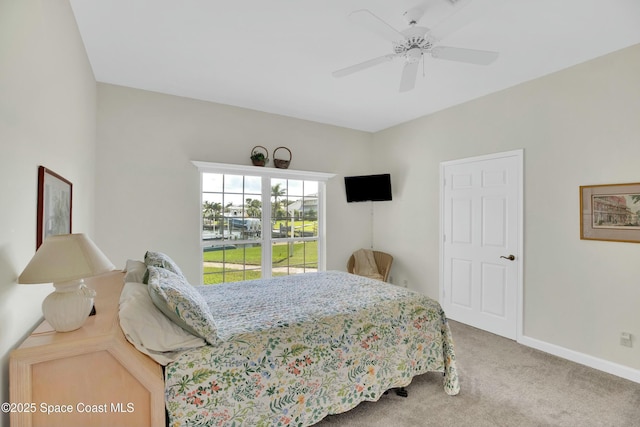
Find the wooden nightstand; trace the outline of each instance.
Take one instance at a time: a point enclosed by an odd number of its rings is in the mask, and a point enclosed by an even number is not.
[[[164,393],[164,384],[161,366],[137,350],[127,341],[120,328],[118,316],[119,298],[123,285],[123,275],[120,271],[85,280],[86,285],[96,290],[95,307],[98,314],[89,317],[81,329],[62,333],[56,332],[46,321],[42,322],[30,336],[10,355],[10,374],[11,426],[66,426],[165,426]]]

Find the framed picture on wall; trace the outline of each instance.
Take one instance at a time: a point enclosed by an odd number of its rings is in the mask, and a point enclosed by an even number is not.
[[[37,234],[36,251],[47,236],[53,235],[68,234],[72,232],[72,183],[58,174],[40,165],[38,172],[38,190],[37,213]]]
[[[630,183],[628,184],[616,184],[581,186],[580,191],[581,219],[580,235],[581,239],[640,243],[640,183]]]

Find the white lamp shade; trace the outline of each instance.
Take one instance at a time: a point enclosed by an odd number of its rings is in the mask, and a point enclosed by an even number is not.
[[[95,291],[84,285],[83,278],[94,276],[114,270],[114,266],[92,241],[83,234],[67,234],[48,237],[37,250],[35,254],[18,279],[18,283],[25,284],[48,283],[54,282],[55,291],[44,299],[42,306],[44,317],[56,331],[63,332],[71,331],[81,327],[89,315],[94,301]]]
[[[50,283],[63,282],[90,277],[115,270],[115,266],[110,261],[90,239],[83,234],[66,234],[47,237],[17,280],[22,284]]]

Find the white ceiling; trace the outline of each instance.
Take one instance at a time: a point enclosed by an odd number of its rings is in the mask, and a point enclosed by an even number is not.
[[[421,65],[415,89],[404,93],[397,91],[403,62],[389,62],[339,79],[332,76],[332,71],[392,52],[391,44],[348,19],[348,13],[360,9],[368,9],[398,30],[407,28],[402,12],[419,4],[421,0],[122,0],[70,0],[97,81],[205,100],[373,132],[539,77],[640,42],[640,0],[474,0],[462,10],[478,12],[472,22],[443,40],[442,45],[499,51],[499,59],[488,67],[428,58],[424,61],[424,78]],[[420,24],[431,28],[456,10],[445,0],[422,0],[428,10]]]

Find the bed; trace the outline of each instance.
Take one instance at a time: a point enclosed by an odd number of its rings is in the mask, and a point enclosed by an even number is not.
[[[120,301],[120,323],[127,339],[137,348],[165,366],[165,399],[169,425],[254,426],[305,426],[315,424],[327,415],[345,412],[365,400],[376,401],[388,390],[408,385],[414,376],[429,372],[442,372],[444,393],[455,395],[459,390],[452,336],[444,313],[436,301],[414,292],[379,281],[339,271],[320,272],[208,286],[190,286],[177,266],[164,260],[155,265],[146,264],[146,284],[126,283]],[[129,303],[144,297],[145,292],[152,297],[145,310],[161,309],[166,323],[155,325],[155,320],[142,321],[140,307]],[[149,338],[148,326],[153,324],[163,331]],[[154,342],[160,335],[163,342],[159,345]]]

